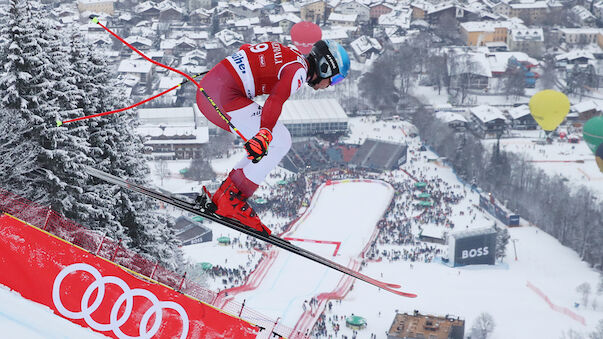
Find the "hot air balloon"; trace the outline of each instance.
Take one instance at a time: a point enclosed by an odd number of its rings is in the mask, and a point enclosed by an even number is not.
[[[529,107],[532,115],[541,128],[546,131],[554,131],[557,127],[564,119],[569,112],[570,104],[569,100],[566,95],[560,92],[552,90],[544,90],[533,95],[529,102]]]
[[[585,124],[583,128],[583,137],[586,143],[593,153],[596,151],[598,146],[603,142],[603,116],[595,116],[588,120]]]
[[[322,32],[319,26],[314,23],[306,21],[302,21],[293,25],[290,31],[291,38],[293,43],[302,54],[309,54],[311,50],[313,45],[316,41],[320,40],[322,36]]]
[[[595,116],[588,120],[585,124],[583,128],[583,137],[587,145],[595,155],[595,159],[599,168],[603,173],[603,116]]]
[[[595,159],[598,166],[601,172],[603,172],[603,143],[601,143],[597,149],[595,155]]]

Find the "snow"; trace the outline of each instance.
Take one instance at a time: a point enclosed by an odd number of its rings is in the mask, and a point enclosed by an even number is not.
[[[47,307],[23,298],[20,294],[0,285],[0,329],[2,329],[1,337],[6,338],[49,339],[55,339],[106,338],[106,337],[89,329],[81,327],[63,318],[56,315]]]
[[[589,307],[573,306],[582,300],[575,287],[585,282],[597,287],[599,274],[579,259],[575,252],[563,246],[554,238],[523,221],[523,227],[508,229],[517,249],[517,262],[512,242],[508,245],[506,260],[493,266],[482,265],[452,268],[435,261],[431,263],[399,261],[370,262],[361,272],[386,282],[401,283],[403,290],[419,294],[417,299],[400,298],[362,282],[354,282],[353,289],[340,301],[333,301],[332,311],[325,311],[327,317],[357,315],[366,318],[368,326],[359,333],[359,337],[367,337],[373,332],[380,338],[390,326],[396,311],[410,313],[417,309],[423,314],[443,315],[450,314],[466,319],[465,329],[467,334],[476,318],[483,312],[491,314],[497,324],[491,339],[518,338],[557,338],[570,329],[583,333],[591,332],[603,315],[600,307],[593,309],[591,297]],[[363,248],[376,221],[391,198],[389,191],[378,184],[347,183],[319,188],[305,219],[299,222],[288,236],[307,239],[341,241],[341,248],[337,256],[333,257],[333,244],[295,243],[300,246],[316,252],[345,265]],[[256,289],[235,295],[234,300],[240,304],[245,300],[248,307],[293,328],[304,311],[304,302],[321,294],[335,291],[341,275],[287,253],[279,251],[267,272],[258,279]],[[450,169],[441,164],[429,162],[425,159],[436,156],[427,151],[424,158],[417,153],[411,156],[405,168],[427,178],[440,178],[451,185],[459,185],[454,192],[467,191],[467,196],[451,211],[458,231],[489,226],[496,222],[492,216],[478,211],[473,207],[479,196],[460,184]],[[372,118],[351,118],[350,123],[351,131],[347,142],[361,143],[365,138],[377,136],[382,139],[408,143],[411,151],[420,145],[420,139],[406,136],[413,126],[403,121],[377,121]],[[234,246],[222,247],[213,242],[184,247],[186,253],[193,262],[211,261],[223,265],[227,261],[229,267],[245,266],[258,259],[258,254]],[[555,154],[555,150],[572,152],[570,144],[550,145],[544,153]],[[537,149],[548,146],[537,145],[527,139],[534,149],[521,145],[516,146],[532,155],[542,154]],[[398,181],[408,180],[406,175],[396,170],[389,180]],[[237,160],[233,158],[220,161],[218,167],[227,169]],[[339,335],[351,336],[353,331],[341,323]],[[573,312],[578,319],[584,318],[586,326],[564,314],[563,310]],[[584,144],[577,144],[578,153],[590,153]],[[400,250],[400,246],[380,245],[379,249]],[[362,206],[363,218],[358,217],[358,210],[348,206]],[[530,286],[538,289],[548,298],[548,302],[539,295]],[[501,145],[512,146],[503,142],[519,139],[501,139]],[[473,211],[476,217],[473,221],[467,211]],[[424,227],[430,230],[438,227],[429,224]],[[223,227],[218,227],[219,233],[227,233]]]
[[[125,73],[143,73],[145,74],[150,72],[153,66],[153,64],[145,60],[124,59],[120,63],[118,68],[118,72]]]
[[[481,106],[474,107],[469,110],[474,115],[480,120],[484,123],[499,119],[506,120],[506,119],[502,112],[498,108],[486,105],[479,105]]]
[[[539,168],[544,170],[549,176],[559,175],[565,178],[573,184],[570,186],[577,190],[586,187],[593,191],[600,201],[603,199],[603,173],[600,172],[596,164],[594,155],[583,140],[576,144],[556,140],[551,144],[540,145],[534,142],[545,138],[542,131],[532,131],[534,137],[514,138],[504,138],[500,140],[501,149],[510,152],[522,155],[526,161],[530,161]],[[485,143],[489,150],[496,140],[490,140]]]
[[[534,227],[509,228],[511,239],[516,239],[518,261],[514,261],[513,245],[508,245],[506,263],[493,266],[471,266],[456,269],[435,263],[410,262],[393,262],[369,263],[362,272],[385,281],[402,284],[405,290],[420,294],[417,299],[401,299],[367,284],[358,282],[341,303],[337,303],[327,317],[335,314],[348,316],[354,313],[367,319],[368,327],[361,333],[382,333],[389,328],[396,310],[410,313],[417,308],[421,313],[438,315],[453,314],[466,318],[466,330],[480,313],[487,312],[493,316],[497,325],[492,338],[555,338],[568,329],[584,330],[593,327],[601,316],[601,310],[572,307],[580,298],[574,288],[585,281],[596,287],[598,275],[579,259],[576,253],[564,247],[555,239]],[[348,183],[321,188],[313,204],[314,208],[303,221],[297,224],[293,232],[286,235],[310,239],[338,240],[342,242],[340,254],[333,260],[344,263],[357,253],[367,241],[376,221],[392,194],[385,186],[363,183]],[[236,295],[236,300],[261,313],[277,319],[292,328],[303,311],[303,302],[321,293],[333,291],[341,275],[287,253],[279,252],[269,271],[255,290]],[[242,255],[230,251],[216,251],[216,244],[197,244],[185,249],[195,261],[215,260],[218,264]],[[587,328],[565,315],[555,311],[531,289],[526,286],[529,282],[544,292],[555,305],[567,308],[586,319]],[[314,244],[298,243],[298,245],[328,257],[332,254],[333,246]],[[360,198],[364,209],[348,209],[347,206],[358,205]],[[342,334],[351,335],[351,331],[342,326]],[[469,209],[468,204],[459,209]],[[235,265],[243,263],[235,260]]]
[[[351,258],[356,258],[371,237],[377,221],[387,206],[393,192],[390,187],[369,183],[347,183],[345,184],[323,187],[306,218],[295,226],[294,230],[283,236],[305,239],[333,241],[341,241],[338,257],[332,258],[333,244],[311,244],[294,240],[295,244],[346,265]],[[321,292],[334,291],[341,278],[340,274],[290,253],[279,252],[268,273],[257,289],[237,296],[239,300],[246,299],[246,305],[264,314],[281,318],[284,323],[292,327],[299,318],[303,310],[300,306],[307,300]],[[365,209],[350,210],[347,205],[340,202],[351,196],[365,195],[371,191],[375,198],[368,201]],[[348,231],[353,224],[353,232]]]

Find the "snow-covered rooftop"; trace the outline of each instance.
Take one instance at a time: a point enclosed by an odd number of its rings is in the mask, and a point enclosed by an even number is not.
[[[410,26],[412,14],[412,10],[408,7],[401,7],[394,10],[389,13],[381,15],[378,19],[379,25],[388,26],[397,26],[407,30]]]
[[[173,49],[177,46],[183,44],[187,44],[192,47],[197,47],[197,43],[192,39],[185,36],[178,39],[163,39],[160,44],[160,49],[164,50],[167,49]]]
[[[249,17],[251,18],[246,18],[235,21],[234,24],[235,27],[246,27],[251,28],[256,26],[254,25],[259,25],[260,22],[259,17]]]
[[[173,87],[179,84],[183,81],[181,77],[162,77],[160,78],[159,87],[157,87],[161,90],[165,90]],[[169,92],[168,95],[170,94]]]
[[[480,76],[491,77],[492,73],[488,62],[485,53],[465,52],[455,51],[454,57],[448,59],[448,70],[450,75],[471,74],[482,75]]]
[[[575,5],[577,6],[572,7],[571,11],[577,16],[578,16],[580,20],[584,21],[588,20],[592,20],[596,19],[595,15],[592,14],[589,10],[584,7],[580,5]]]
[[[283,12],[288,13],[299,13],[301,9],[290,2],[282,2],[281,5]]]
[[[350,45],[353,50],[355,54],[359,56],[373,49],[380,51],[382,50],[382,46],[377,39],[364,35],[351,42]]]
[[[234,44],[238,42],[239,43],[243,42],[244,38],[243,35],[237,32],[227,29],[225,29],[215,34],[217,35],[214,36],[221,41],[225,46],[229,46]]]
[[[268,17],[270,22],[274,24],[283,21],[289,21],[295,23],[302,21],[300,17],[293,13],[289,12],[288,13],[282,14],[277,14],[269,15]]]
[[[445,122],[446,123],[457,122],[461,122],[468,123],[467,119],[462,115],[458,113],[450,112],[437,112],[436,114],[437,118]]]
[[[125,41],[131,44],[137,43],[145,45],[150,47],[153,43],[151,39],[143,38],[145,37],[135,36],[130,36],[126,38],[125,37]]]
[[[334,27],[331,29],[323,29],[322,32],[322,39],[341,40],[347,39],[349,37],[347,33],[349,29],[346,29],[342,27]]]
[[[560,33],[572,35],[575,34],[591,34],[595,35],[600,33],[603,34],[603,29],[597,28],[585,27],[581,27],[583,28],[560,28],[558,29]]]
[[[311,100],[287,100],[283,106],[283,108],[280,120],[285,124],[295,124],[317,122],[347,122],[348,118],[339,102],[335,99],[315,99]]]
[[[488,52],[486,55],[487,59],[491,72],[496,73],[503,73],[505,72],[510,58],[513,57],[520,62],[527,62],[532,65],[538,65],[538,60],[530,57],[530,56],[523,52]]]
[[[491,234],[496,233],[496,230],[492,227],[475,227],[477,228],[473,228],[466,230],[456,231],[451,234],[450,236],[456,239],[461,239],[476,236],[474,235]]]
[[[520,105],[520,106],[509,108],[507,111],[509,115],[512,119],[518,119],[531,114],[530,110],[528,105]]]
[[[344,14],[333,12],[328,16],[328,21],[345,22],[350,23],[355,23],[358,17],[358,14]]]
[[[134,9],[134,12],[138,14],[142,13],[149,10],[154,9],[159,10],[158,5],[151,1],[146,1],[142,3],[137,5]]]
[[[171,107],[167,108],[156,108],[138,109],[138,117],[142,125],[183,125],[194,124],[195,120],[195,113],[193,107]]]
[[[460,25],[465,31],[470,32],[493,32],[497,29],[503,28],[512,29],[521,29],[526,28],[525,25],[512,20],[506,20],[502,21],[472,21],[461,23]]]
[[[92,4],[108,2],[117,2],[117,0],[78,0],[78,3],[87,4]]]
[[[531,2],[513,3],[509,3],[509,6],[513,9],[547,9],[548,5],[546,1],[535,1]]]
[[[141,124],[137,129],[138,135],[156,137],[161,135],[172,136],[190,136],[190,138],[179,139],[170,141],[166,140],[149,140],[144,144],[163,143],[183,143],[194,144],[205,143],[209,140],[208,127],[204,125],[200,125],[198,117],[194,116],[197,114],[193,107],[170,107],[166,108],[138,109],[138,116]]]
[[[284,33],[282,26],[270,27],[255,26],[254,25],[253,30],[254,35],[271,34],[279,35]]]
[[[153,64],[145,60],[139,59],[140,60],[129,59],[125,59],[120,62],[118,69],[118,72],[123,73],[148,73],[151,71]]]
[[[588,101],[583,101],[579,103],[572,105],[572,109],[576,111],[577,112],[584,112],[589,111],[595,109],[593,110],[603,109],[603,106],[601,109],[595,100],[590,100]]]
[[[587,51],[581,50],[579,50],[575,49],[577,50],[572,50],[566,53],[555,56],[556,60],[573,60],[581,58],[585,58],[590,60],[594,60],[595,58],[593,54],[593,53]]]
[[[487,105],[481,105],[474,107],[470,108],[470,112],[475,116],[481,121],[485,123],[491,121],[498,119],[506,120],[506,119],[501,110],[495,107]]]

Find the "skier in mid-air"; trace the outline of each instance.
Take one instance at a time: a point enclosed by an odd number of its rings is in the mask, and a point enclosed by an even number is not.
[[[253,45],[245,44],[236,52],[220,62],[201,80],[200,84],[223,113],[247,140],[244,146],[248,155],[239,161],[211,198],[217,208],[216,213],[222,216],[235,219],[247,226],[269,235],[271,231],[263,223],[246,201],[255,191],[271,170],[275,168],[291,147],[291,136],[284,124],[278,121],[284,102],[307,82],[314,90],[323,89],[341,82],[348,74],[350,67],[349,55],[339,43],[329,40],[318,40],[308,55],[303,55],[298,51],[276,42],[264,42]],[[202,93],[197,91],[197,106],[210,122],[227,131],[234,132]],[[251,99],[264,93],[269,95],[262,107]]]

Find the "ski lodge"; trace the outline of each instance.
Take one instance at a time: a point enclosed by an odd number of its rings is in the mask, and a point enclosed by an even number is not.
[[[138,113],[140,124],[137,128],[137,134],[145,138],[144,145],[152,148],[151,154],[156,158],[169,160],[184,159],[191,159],[200,157],[202,145],[207,143],[209,139],[208,127],[201,122],[197,110],[192,107],[172,107],[168,108],[161,108],[139,109]]]
[[[421,315],[416,309],[413,315],[405,313],[396,315],[390,328],[387,332],[387,339],[411,339],[418,338],[441,339],[464,339],[464,333],[465,321],[459,318],[448,315],[444,317],[428,315]]]

